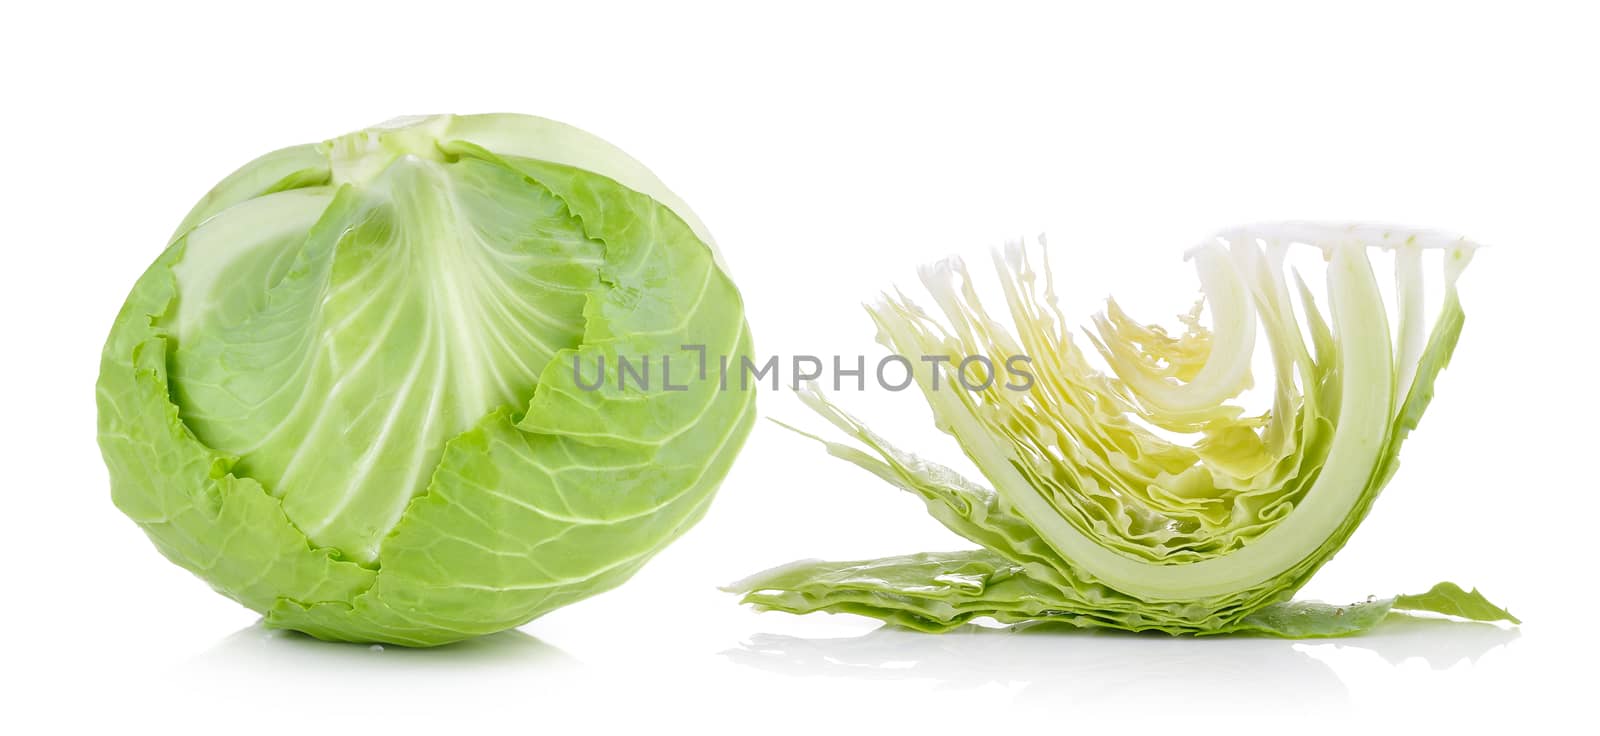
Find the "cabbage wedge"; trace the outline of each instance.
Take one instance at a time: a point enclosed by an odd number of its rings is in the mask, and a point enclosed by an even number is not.
[[[1475,251],[1468,241],[1435,233],[1382,228],[1294,223],[1226,231],[1189,251],[1204,293],[1180,336],[1137,322],[1111,299],[1087,339],[1109,370],[1096,367],[1067,331],[1046,260],[1037,271],[1027,248],[1015,243],[994,254],[1012,330],[985,309],[962,262],[950,259],[919,271],[943,321],[896,293],[868,308],[884,344],[901,356],[947,356],[948,362],[916,361],[916,377],[940,428],[956,438],[992,489],[897,449],[810,387],[800,397],[856,444],[821,440],[830,452],[923,499],[933,517],[980,549],[845,562],[802,561],[754,575],[728,587],[761,610],[856,613],[921,631],[942,632],[979,617],[1009,623],[1048,619],[1080,626],[1201,635],[1244,632],[1291,637],[1339,636],[1367,630],[1391,614],[1430,613],[1480,621],[1518,620],[1477,593],[1444,582],[1425,593],[1336,605],[1290,599],[1347,541],[1397,467],[1399,446],[1417,425],[1464,324],[1456,283]],[[967,356],[987,356],[993,366],[1026,355],[1035,378],[1025,390],[996,379],[980,390],[962,389],[955,372]],[[1236,399],[1252,384],[1251,363],[1259,337],[1267,342],[1273,373],[1270,410],[1249,415]],[[1326,313],[1286,258],[1295,245],[1319,248],[1326,261]],[[1393,330],[1369,253],[1376,248],[1393,251],[1397,322]],[[1424,299],[1424,254],[1429,250],[1442,261],[1444,296],[1430,327]],[[1201,323],[1202,306],[1210,310],[1210,328]]]

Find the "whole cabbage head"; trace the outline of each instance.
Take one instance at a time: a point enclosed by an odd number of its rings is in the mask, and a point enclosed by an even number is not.
[[[219,183],[183,221],[166,249],[134,286],[105,344],[97,390],[99,437],[115,500],[168,558],[278,626],[326,639],[431,646],[515,627],[547,611],[618,585],[702,516],[754,421],[754,391],[719,385],[718,355],[737,361],[752,349],[741,300],[701,222],[653,174],[623,152],[580,129],[520,114],[404,118],[325,142],[279,150],[252,161]]]

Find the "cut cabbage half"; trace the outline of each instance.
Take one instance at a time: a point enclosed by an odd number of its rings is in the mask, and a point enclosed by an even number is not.
[[[939,427],[955,437],[993,489],[896,449],[812,388],[800,393],[808,405],[865,448],[822,440],[831,452],[922,498],[933,516],[981,549],[847,562],[804,561],[763,572],[729,586],[758,608],[801,613],[820,611],[858,613],[923,631],[944,631],[981,616],[1007,623],[1049,618],[1082,626],[1192,634],[1255,632],[1295,637],[1336,636],[1366,630],[1393,612],[1428,612],[1481,621],[1517,620],[1476,593],[1444,582],[1427,593],[1341,605],[1287,602],[1348,539],[1396,468],[1399,446],[1421,417],[1464,324],[1456,285],[1476,246],[1456,236],[1389,228],[1294,223],[1228,230],[1190,250],[1212,326],[1203,326],[1197,304],[1181,336],[1135,321],[1112,299],[1087,337],[1110,370],[1097,368],[1069,335],[1046,263],[1039,272],[1020,242],[994,253],[1012,329],[985,310],[962,262],[948,259],[919,274],[945,319],[939,320],[897,293],[869,308],[884,344],[902,356],[948,356],[947,362],[911,360]],[[955,373],[966,356],[985,356],[997,367],[1018,354],[1030,357],[1031,386],[997,380],[981,391],[962,388]],[[1273,371],[1271,407],[1248,414],[1237,399],[1249,385],[1257,335],[1265,338]],[[1326,262],[1327,315],[1285,257],[1296,244],[1319,248]],[[1392,326],[1368,252],[1382,248],[1393,252],[1398,326]],[[1442,256],[1444,296],[1430,328],[1424,300],[1424,252]]]

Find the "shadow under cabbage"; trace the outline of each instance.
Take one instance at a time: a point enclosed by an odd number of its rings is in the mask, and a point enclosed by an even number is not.
[[[194,668],[286,668],[328,671],[373,670],[418,672],[424,670],[438,672],[457,670],[479,671],[499,667],[565,669],[579,666],[578,661],[560,649],[524,632],[514,629],[438,647],[425,649],[322,641],[297,632],[267,627],[259,622],[233,633],[187,663]]]
[[[1462,661],[1471,662],[1519,637],[1516,628],[1413,617],[1394,617],[1362,636],[1342,639],[1296,640],[1249,636],[1199,638],[1081,629],[1062,624],[1040,623],[995,627],[971,624],[944,634],[927,634],[886,626],[852,638],[808,638],[761,633],[722,654],[737,664],[783,675],[933,681],[940,689],[967,690],[999,686],[1013,691],[1016,702],[1056,706],[1066,703],[1109,704],[1156,699],[1222,706],[1245,700],[1293,708],[1328,706],[1341,709],[1349,705],[1350,693],[1335,669],[1316,655],[1340,649],[1369,650],[1391,665],[1422,658],[1430,668],[1443,669]]]

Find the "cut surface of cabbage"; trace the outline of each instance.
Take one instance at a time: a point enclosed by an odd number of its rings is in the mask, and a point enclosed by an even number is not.
[[[893,446],[811,387],[800,397],[853,442],[822,441],[830,452],[923,499],[934,518],[981,549],[847,562],[802,561],[752,576],[729,587],[759,608],[800,613],[823,611],[858,613],[920,630],[943,631],[979,617],[1008,623],[1045,619],[1085,626],[1191,634],[1250,632],[1300,637],[1335,636],[1364,631],[1393,613],[1433,613],[1483,621],[1516,619],[1478,594],[1444,582],[1426,593],[1340,605],[1290,602],[1294,593],[1345,543],[1397,468],[1400,447],[1433,396],[1435,381],[1457,342],[1464,319],[1456,283],[1476,247],[1465,239],[1432,232],[1369,226],[1288,223],[1227,230],[1188,251],[1204,294],[1179,335],[1135,320],[1111,299],[1086,337],[1100,364],[1073,338],[1058,302],[1044,250],[1012,244],[993,254],[1005,301],[999,312],[982,303],[965,266],[953,258],[920,270],[937,310],[931,314],[897,292],[868,308],[885,345],[902,356],[945,356],[945,361],[911,360],[939,428],[952,435],[990,485],[981,485]],[[1033,380],[1024,391],[1001,379],[968,391],[949,370],[970,356],[986,356],[993,367],[1024,355]],[[1251,365],[1258,348],[1270,356],[1270,408],[1247,413],[1238,397],[1252,385]],[[1315,248],[1326,262],[1323,302],[1288,263],[1294,248]],[[1395,314],[1389,314],[1370,253],[1392,252]],[[1429,321],[1423,264],[1437,260],[1442,291],[1436,315]]]

